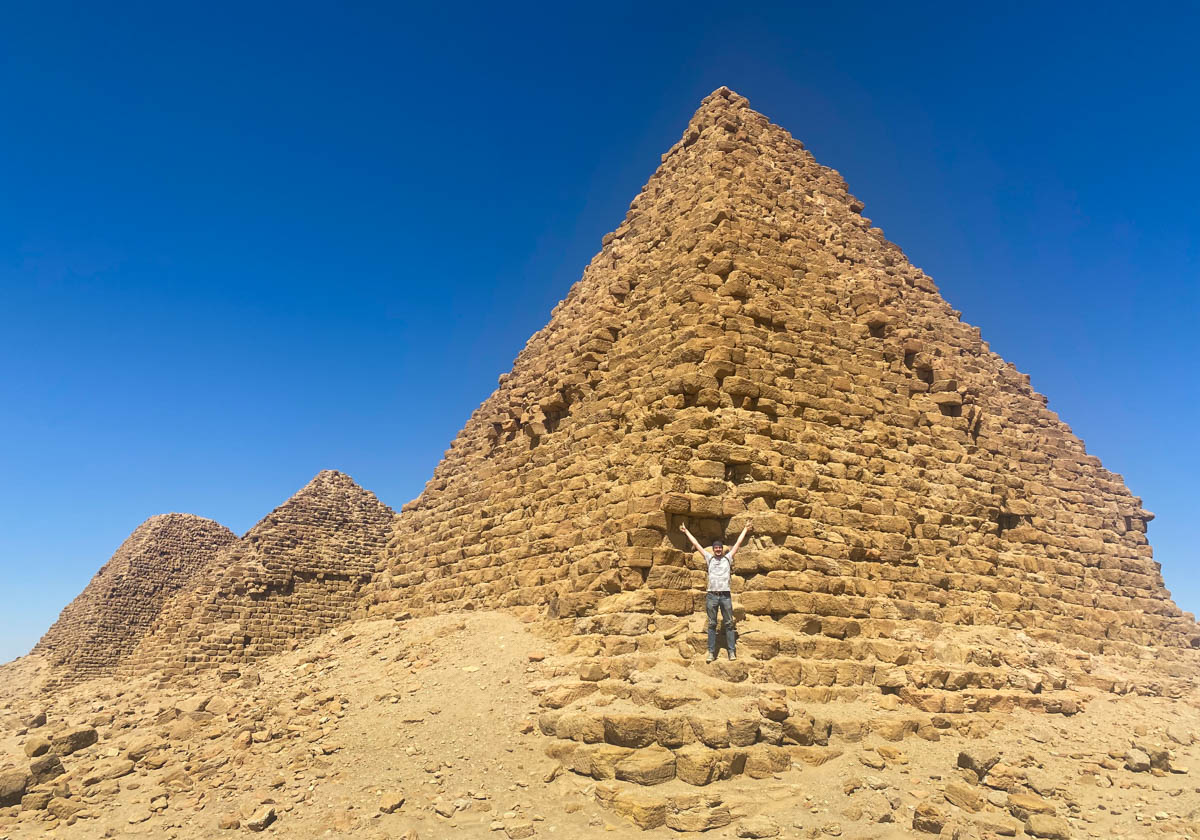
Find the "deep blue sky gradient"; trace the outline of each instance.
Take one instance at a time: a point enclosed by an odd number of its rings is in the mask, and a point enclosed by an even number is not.
[[[24,653],[134,527],[154,513],[180,510],[215,518],[241,533],[325,467],[345,470],[395,508],[417,495],[454,435],[570,287],[706,94],[726,83],[843,174],[875,223],[930,275],[998,353],[1016,364],[1085,441],[1159,516],[1149,532],[1169,585],[1184,608],[1200,609],[1196,328],[1200,313],[1200,71],[1193,55],[1200,14],[1192,4],[817,4],[641,3],[428,6],[304,4],[47,4],[6,4],[0,15],[0,661]]]

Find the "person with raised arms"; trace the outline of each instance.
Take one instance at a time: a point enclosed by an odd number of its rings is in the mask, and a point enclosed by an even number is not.
[[[710,550],[703,547],[690,532],[685,523],[680,523],[680,529],[698,552],[702,554],[707,564],[707,589],[705,606],[707,618],[707,639],[708,651],[706,663],[712,663],[717,658],[717,613],[719,608],[723,619],[728,657],[731,661],[736,659],[736,629],[734,620],[730,584],[733,558],[751,529],[751,525],[747,522],[734,545],[727,552],[721,539],[714,540]]]

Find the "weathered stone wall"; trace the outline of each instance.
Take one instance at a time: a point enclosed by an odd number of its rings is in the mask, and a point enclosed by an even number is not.
[[[483,605],[538,605],[559,616],[587,615],[604,592],[646,588],[660,613],[691,613],[700,595],[676,525],[685,518],[700,537],[733,532],[752,520],[757,538],[743,553],[734,585],[747,612],[1021,627],[1097,651],[1110,644],[1197,645],[1200,631],[1171,601],[1145,535],[1151,514],[1055,415],[1025,377],[995,354],[941,297],[934,284],[867,220],[842,179],[735,94],[723,88],[708,98],[575,286],[457,437],[420,497],[405,507],[364,604],[369,612]]]
[[[151,517],[131,534],[35,646],[33,652],[45,656],[57,668],[59,682],[73,682],[111,673],[119,662],[130,653],[170,599],[206,569],[218,552],[236,542],[238,537],[219,523],[191,515],[174,513]]]
[[[358,600],[360,590],[373,573],[374,559],[384,546],[394,512],[344,474],[325,470],[283,505],[273,511],[219,557],[207,572],[167,607],[125,665],[132,673],[154,669],[169,673],[197,670],[225,663],[246,662],[284,649],[292,642],[308,638],[348,619]]]

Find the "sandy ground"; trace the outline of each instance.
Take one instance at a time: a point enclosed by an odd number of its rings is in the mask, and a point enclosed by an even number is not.
[[[22,659],[0,670],[0,769],[28,766],[24,745],[41,734],[89,724],[98,729],[99,742],[62,758],[67,773],[50,783],[69,805],[35,812],[0,809],[0,839],[121,837],[192,838],[251,836],[254,817],[276,812],[260,835],[290,838],[625,837],[680,837],[666,826],[644,832],[597,802],[595,781],[564,771],[544,752],[550,741],[536,728],[540,687],[555,664],[554,643],[506,612],[479,612],[406,621],[356,621],[256,667],[169,683],[97,681],[39,699],[29,690],[40,674],[37,659]],[[679,782],[639,789],[653,795],[701,791],[719,796],[731,811],[731,824],[704,833],[709,839],[748,836],[873,838],[931,836],[912,828],[915,810],[929,802],[950,821],[942,836],[988,838],[1011,827],[1024,836],[1007,803],[1008,792],[975,783],[979,812],[947,802],[946,786],[965,780],[956,760],[963,749],[1003,756],[992,780],[1013,774],[1013,788],[1049,803],[1075,837],[1200,837],[1200,746],[1178,743],[1200,733],[1195,694],[1183,699],[1096,695],[1073,717],[1016,711],[1008,727],[977,740],[955,735],[928,742],[914,736],[896,744],[875,740],[838,744],[842,754],[817,767],[799,763],[767,780],[739,777],[700,789]],[[1169,748],[1171,771],[1135,772],[1124,767],[1132,744]],[[28,731],[19,720],[46,704],[49,723]]]

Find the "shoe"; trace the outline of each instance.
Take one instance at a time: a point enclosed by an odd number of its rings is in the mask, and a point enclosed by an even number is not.
[[[711,652],[706,655],[706,664],[714,662],[717,656]]]
[[[735,653],[731,652],[728,657],[729,661],[735,661],[737,658]]]

